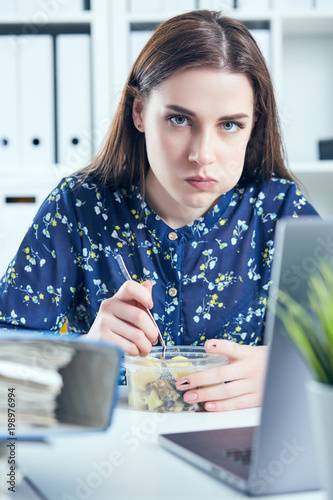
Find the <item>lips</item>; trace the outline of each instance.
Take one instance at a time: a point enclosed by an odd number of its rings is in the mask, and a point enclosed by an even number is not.
[[[186,181],[187,183],[196,189],[201,190],[203,191],[212,189],[217,185],[217,181],[214,179],[210,177],[192,176],[194,177],[187,178]]]

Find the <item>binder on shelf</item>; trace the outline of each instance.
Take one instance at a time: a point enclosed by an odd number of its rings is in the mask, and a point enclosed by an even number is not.
[[[300,9],[298,10],[310,9],[314,7],[314,0],[280,0],[279,3],[279,8],[284,9],[288,12],[292,10]]]
[[[0,92],[0,165],[8,168],[17,167],[18,161],[18,123],[17,118],[18,112],[17,105],[18,107],[17,91],[18,82],[17,65],[17,54],[16,37],[8,35],[0,35],[0,53],[1,67]]]
[[[251,10],[252,12],[256,10],[258,11],[262,9],[267,10],[270,6],[270,0],[237,0],[237,7],[238,9]]]
[[[195,1],[193,0],[181,0],[183,1],[175,0],[162,0],[162,7],[165,12],[179,12],[179,13],[188,11],[196,9],[195,8]]]
[[[40,4],[40,0],[28,0],[30,1],[22,0],[16,0],[16,8],[17,12],[16,13],[20,16],[28,16],[32,18],[29,21],[33,22],[32,15],[36,20],[40,21],[39,22],[43,20],[39,17],[41,14],[42,10]]]
[[[193,10],[195,7],[195,0],[153,0],[155,1],[147,0],[129,0],[129,10],[134,13],[153,12],[165,13],[168,12],[184,12],[188,10]]]
[[[150,0],[129,0],[128,7],[129,5],[129,11],[134,13],[145,12],[160,12],[161,10],[161,0],[156,0],[153,2]]]
[[[91,92],[90,39],[89,34],[62,34],[56,36],[56,57],[57,119],[57,163],[67,166],[74,170],[88,164],[92,155]]]
[[[19,164],[27,168],[44,168],[55,162],[54,127],[54,100],[53,42],[51,35],[32,35],[24,37],[19,47],[19,100],[20,112],[21,142],[19,152]]]
[[[0,14],[5,14],[5,15],[9,14],[13,14],[17,13],[17,0],[0,0]]]
[[[66,15],[71,14],[77,14],[84,11],[85,4],[84,0],[68,0],[67,2],[63,2],[61,6],[60,5],[61,9],[60,13],[63,15],[66,14]],[[51,4],[54,3],[54,0],[47,0],[47,2]]]
[[[32,22],[45,24],[51,22],[53,18],[59,17],[64,15],[81,13],[83,10],[84,0],[56,0],[16,0],[17,4],[17,13],[22,16],[30,16]]]
[[[201,9],[216,10],[220,10],[225,13],[227,11],[229,11],[234,8],[234,0],[200,0],[199,7]]]
[[[0,329],[0,391],[2,395],[0,407],[0,441],[6,439],[45,439],[51,436],[90,431],[104,431],[110,426],[113,412],[117,399],[118,378],[122,353],[118,347],[106,342],[84,340],[84,335],[67,334],[63,335],[37,331],[18,330],[12,333],[4,329]]]

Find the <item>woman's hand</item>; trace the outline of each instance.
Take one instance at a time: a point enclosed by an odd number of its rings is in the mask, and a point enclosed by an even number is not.
[[[263,389],[267,360],[268,348],[264,346],[250,346],[238,344],[233,341],[212,339],[205,342],[206,352],[227,355],[229,363],[220,367],[212,368],[183,377],[176,382],[177,389],[186,391],[183,397],[186,402],[190,403],[203,402],[206,411],[225,411],[260,406],[262,401]]]
[[[96,318],[92,326],[87,335],[87,338],[99,339],[109,341],[116,344],[126,352],[134,356],[138,355],[145,356],[151,351],[152,345],[157,343],[158,333],[154,324],[144,308],[153,308],[152,291],[152,281],[147,281],[141,284],[140,283],[130,280],[125,282],[114,296],[103,301]]]

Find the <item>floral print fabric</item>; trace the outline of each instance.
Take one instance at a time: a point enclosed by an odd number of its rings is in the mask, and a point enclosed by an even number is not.
[[[133,187],[127,191],[107,188],[100,189],[94,177],[84,178],[77,176],[64,179],[51,193],[40,208],[17,253],[0,283],[0,326],[58,331],[68,318],[68,332],[87,332],[95,319],[102,301],[114,295],[124,281],[113,255],[120,252],[133,279],[140,282],[149,279],[153,282],[153,314],[168,344],[203,344],[207,338],[225,338],[241,343],[254,345],[261,342],[274,248],[274,234],[277,221],[284,216],[318,215],[293,183],[282,178],[260,183],[254,182],[244,187],[237,186],[222,196],[217,205],[206,215],[180,229],[172,230],[145,203],[138,188]]]

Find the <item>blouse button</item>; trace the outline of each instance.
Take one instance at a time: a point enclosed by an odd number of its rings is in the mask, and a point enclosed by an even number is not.
[[[177,239],[178,237],[177,233],[175,232],[171,232],[168,234],[168,238],[173,241]]]
[[[178,293],[176,288],[172,287],[173,288],[170,288],[168,292],[169,294],[169,296],[174,297],[178,294],[176,293]]]

